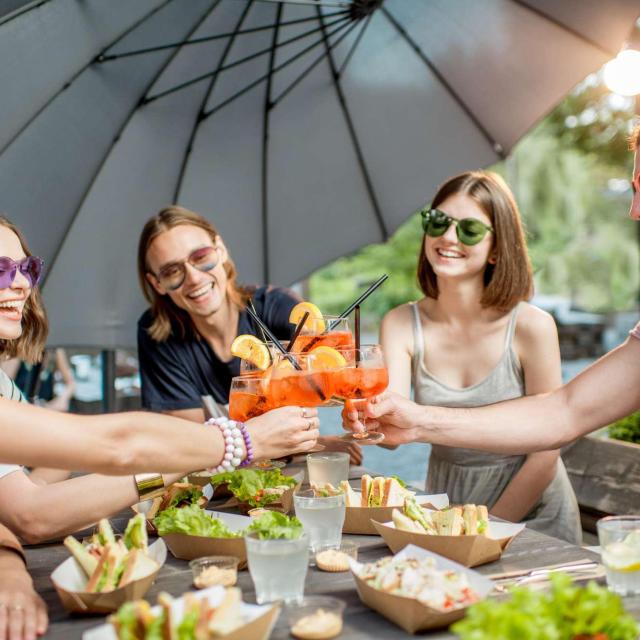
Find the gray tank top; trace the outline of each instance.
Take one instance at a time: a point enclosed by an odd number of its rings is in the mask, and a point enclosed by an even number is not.
[[[500,361],[485,379],[469,387],[461,389],[453,388],[439,381],[427,370],[424,360],[424,335],[418,307],[416,302],[411,303],[414,321],[413,335],[414,349],[412,368],[412,379],[415,401],[420,404],[448,407],[477,407],[523,396],[525,392],[523,371],[512,344],[520,304],[513,308],[505,337],[504,351]],[[432,456],[456,464],[471,466],[495,465],[507,462],[522,462],[526,456],[508,456],[483,452],[471,449],[446,447],[441,445],[432,445]]]

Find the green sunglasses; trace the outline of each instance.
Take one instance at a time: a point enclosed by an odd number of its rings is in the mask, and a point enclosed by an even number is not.
[[[464,245],[474,245],[480,242],[488,232],[494,232],[493,228],[474,218],[465,218],[460,220],[453,218],[442,211],[433,208],[429,209],[425,208],[420,211],[422,218],[422,225],[424,233],[432,237],[439,237],[445,234],[451,224],[455,224],[457,237]]]

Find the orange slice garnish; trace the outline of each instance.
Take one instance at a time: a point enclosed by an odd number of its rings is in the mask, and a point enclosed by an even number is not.
[[[346,366],[347,362],[343,355],[337,350],[331,347],[322,345],[312,349],[309,353],[310,357],[309,362],[310,367],[315,370],[321,370],[334,369]]]
[[[322,313],[316,305],[310,302],[300,302],[290,311],[289,322],[296,325],[301,321],[305,313],[310,313],[306,321],[305,320],[304,328],[319,333],[324,332],[326,327],[324,321]]]
[[[271,363],[270,354],[268,349],[264,343],[255,336],[247,334],[243,334],[236,337],[231,346],[231,354],[249,362],[264,371]]]

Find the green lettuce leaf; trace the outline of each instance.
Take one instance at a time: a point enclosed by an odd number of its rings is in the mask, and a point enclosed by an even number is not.
[[[462,640],[492,640],[496,638],[526,640],[572,640],[577,636],[590,636],[603,633],[609,640],[636,640],[640,628],[630,615],[626,614],[620,597],[591,581],[586,587],[575,586],[566,574],[553,574],[551,578],[552,588],[550,593],[541,592],[522,587],[513,587],[509,600],[499,602],[488,599],[473,605],[468,609],[465,619],[454,624],[451,628]]]
[[[154,519],[154,523],[160,535],[166,535],[170,533],[179,533],[196,536],[223,538],[232,538],[239,537],[243,534],[231,531],[225,523],[218,519],[213,518],[197,505],[190,505],[182,508],[173,507],[159,513]]]
[[[303,534],[303,528],[301,522],[294,516],[290,517],[279,512],[273,511],[269,511],[253,521],[251,525],[246,529],[244,533],[257,532],[260,539],[297,539]]]
[[[253,507],[261,507],[280,500],[280,495],[266,492],[264,490],[279,487],[290,488],[296,486],[296,480],[288,476],[284,476],[279,469],[266,471],[251,469],[242,469],[219,474],[211,477],[211,483],[214,487],[226,483],[229,489],[239,502],[245,503]]]

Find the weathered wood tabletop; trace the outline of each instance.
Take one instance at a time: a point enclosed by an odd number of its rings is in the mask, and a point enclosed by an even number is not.
[[[361,603],[357,594],[351,573],[326,573],[310,567],[306,581],[305,594],[322,594],[334,596],[346,602],[344,629],[340,637],[344,640],[359,640],[367,638],[410,638],[410,635]],[[27,549],[28,564],[37,590],[45,600],[49,608],[50,626],[45,639],[72,640],[81,638],[84,631],[103,622],[104,617],[72,617],[63,610],[49,576],[54,568],[69,556],[62,544],[48,544]],[[524,569],[598,557],[590,551],[526,529],[512,543],[499,561],[476,568],[479,572],[487,574]],[[176,559],[169,553],[166,563],[146,597],[153,604],[159,592],[166,591],[177,597],[192,587],[190,570],[186,561]],[[344,535],[359,544],[359,561],[372,561],[391,553],[381,537],[375,536]],[[246,602],[256,602],[252,580],[247,570],[239,574],[238,582]],[[281,615],[271,636],[273,640],[290,639],[286,616]],[[640,597],[624,599],[626,608],[640,620]],[[426,634],[430,639],[437,640],[456,637],[445,630]],[[129,515],[111,519],[115,529],[121,530]],[[359,477],[365,470],[352,467],[352,477]]]

